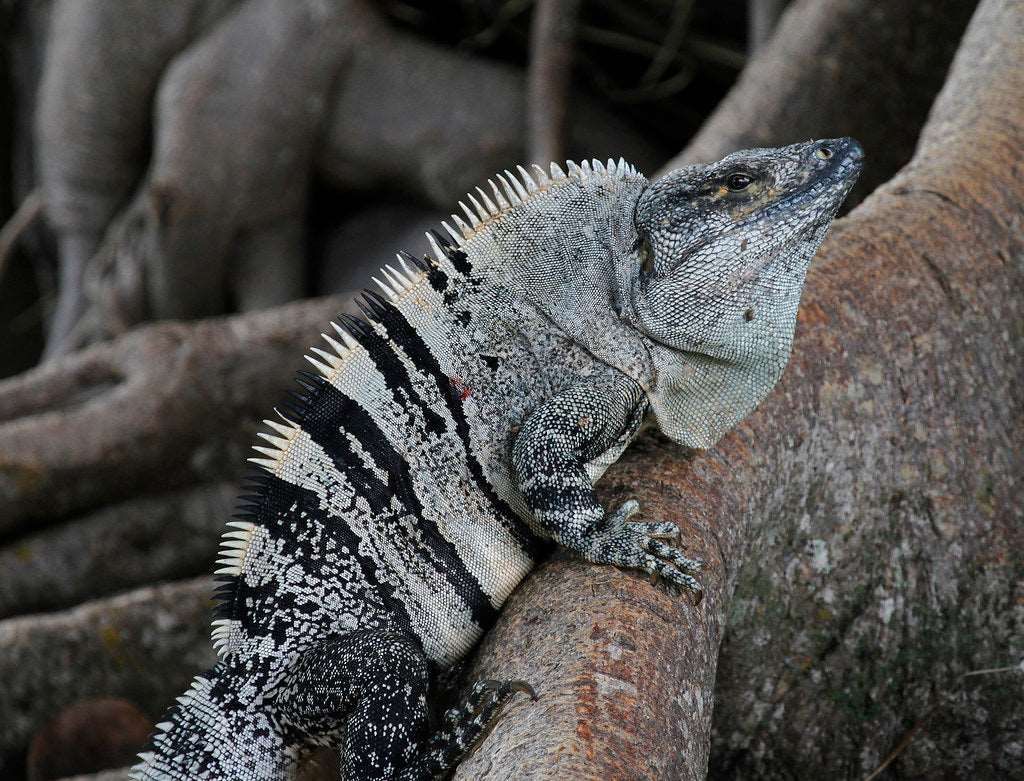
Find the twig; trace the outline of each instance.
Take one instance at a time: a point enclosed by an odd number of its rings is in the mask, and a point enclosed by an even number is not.
[[[865,781],[872,781],[877,777],[896,759],[899,754],[903,752],[933,713],[939,706],[939,702],[928,709],[922,717],[905,733],[896,746],[886,757],[883,761],[870,775],[866,777]]]
[[[507,31],[512,22],[532,5],[532,0],[509,0],[500,4],[490,24],[486,27],[459,42],[459,49],[480,50],[492,45],[496,40]]]
[[[876,778],[904,751],[928,720],[943,703],[938,702],[929,707],[925,712],[903,736],[894,748],[871,774],[865,778],[865,781],[872,781]],[[1019,664],[1005,667],[980,669],[961,674],[948,694],[960,684],[965,678],[977,676],[1010,672],[1019,672],[1024,673],[1024,659]]]
[[[688,23],[693,7],[693,0],[677,0],[673,5],[671,20],[668,31],[642,78],[642,82],[646,87],[655,84],[664,74],[675,58],[686,36],[688,28]]]
[[[532,17],[528,79],[528,146],[530,160],[542,165],[565,158],[567,108],[575,33],[580,0],[538,0]]]
[[[40,214],[44,205],[40,191],[37,187],[28,194],[8,221],[0,230],[0,282],[2,280],[7,260],[21,236]]]
[[[687,59],[679,51],[672,52],[673,59],[687,65],[686,60],[690,57],[720,65],[739,71],[745,67],[747,59],[743,53],[700,36],[691,35],[687,37]],[[578,31],[580,39],[616,50],[646,56],[656,56],[661,47],[651,42],[626,33],[622,33],[583,24]]]

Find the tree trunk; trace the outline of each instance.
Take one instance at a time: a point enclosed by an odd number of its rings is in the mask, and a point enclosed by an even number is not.
[[[892,176],[912,155],[921,125],[945,75],[975,4],[972,0],[941,0],[932,4],[912,0],[795,0],[783,15],[773,36],[754,56],[729,94],[724,98],[686,149],[663,168],[667,170],[689,163],[714,161],[737,149],[788,144],[801,139],[854,135],[864,146],[869,163],[847,202],[854,205]]]
[[[931,707],[936,709],[892,765],[901,776],[978,774],[1001,778],[1020,770],[1022,676],[1008,672],[959,680],[966,671],[1015,665],[1023,656],[1021,480],[1024,439],[1021,381],[1024,183],[1013,167],[1024,142],[1024,16],[1014,0],[985,0],[977,13],[912,162],[898,177],[835,227],[808,279],[793,360],[780,386],[759,410],[711,451],[681,459],[676,447],[649,438],[608,475],[609,491],[641,497],[650,518],[681,518],[693,552],[707,561],[705,602],[696,609],[635,575],[562,560],[547,563],[511,600],[467,677],[524,677],[542,693],[539,703],[517,703],[456,778],[699,778],[705,775],[714,722],[713,774],[725,777],[862,777],[873,771]],[[714,697],[718,649],[727,616],[730,628]]]

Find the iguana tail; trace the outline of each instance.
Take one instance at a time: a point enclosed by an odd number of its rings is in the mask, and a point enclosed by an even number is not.
[[[196,677],[188,691],[179,697],[162,722],[156,725],[156,731],[147,750],[140,755],[142,762],[133,768],[130,777],[136,781],[182,781],[198,779],[217,781],[232,779],[236,781],[275,781],[287,777],[295,754],[288,747],[281,730],[268,709],[245,699],[245,692],[252,690],[241,677],[222,662],[205,675]]]

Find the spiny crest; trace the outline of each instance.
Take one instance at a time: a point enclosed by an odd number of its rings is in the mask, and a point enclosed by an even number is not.
[[[331,325],[339,337],[340,341],[325,333],[320,334],[329,347],[330,351],[315,347],[310,348],[320,359],[309,355],[303,356],[329,383],[360,348],[359,344],[349,331],[337,323],[332,321]],[[259,459],[249,459],[255,463],[267,467],[272,473],[276,464],[268,465]],[[388,288],[381,282],[374,278],[377,283],[383,287]]]
[[[383,280],[375,276],[371,278],[388,297],[389,301],[396,302],[405,295],[415,290],[427,279],[430,268],[427,263],[405,252],[398,252],[396,257],[401,268],[396,268],[389,263],[380,269]]]
[[[596,159],[578,164],[572,161],[566,163],[567,173],[556,163],[550,163],[550,174],[537,164],[532,165],[533,174],[522,166],[517,166],[518,175],[507,170],[495,177],[501,184],[500,189],[493,179],[488,180],[492,197],[479,187],[475,188],[479,199],[470,192],[467,196],[472,208],[463,201],[458,202],[466,218],[456,214],[450,215],[454,227],[446,221],[442,221],[442,226],[460,248],[491,221],[520,206],[554,186],[571,181],[586,183],[595,178],[623,179],[639,175],[634,167],[620,158],[617,162],[610,158],[605,164]]]
[[[554,188],[570,182],[584,184],[600,179],[620,180],[640,176],[635,167],[620,158],[617,162],[611,158],[605,164],[598,160],[566,163],[567,174],[557,163],[550,163],[549,172],[534,163],[532,173],[522,166],[516,166],[517,174],[506,169],[488,181],[490,195],[485,188],[475,187],[476,194],[468,193],[465,200],[458,202],[464,215],[452,214],[450,220],[441,223],[444,233],[430,230],[426,235],[433,255],[421,260],[403,252],[397,256],[403,272],[387,264],[381,271],[381,275],[372,279],[393,303],[401,299],[403,294],[417,289],[435,271],[465,275],[471,271],[464,249],[468,241],[495,221]]]
[[[240,520],[226,523],[230,529],[223,534],[219,553],[221,557],[216,563],[222,567],[215,571],[215,575],[239,575],[241,572],[243,560],[256,528],[254,524],[248,521]],[[256,448],[262,450],[266,449]]]
[[[236,632],[241,632],[241,622],[235,619],[215,619],[212,623],[212,627],[211,638],[214,649],[218,656],[222,658],[235,646]]]
[[[420,259],[406,252],[397,253],[397,265],[387,264],[372,279],[386,296],[387,301],[371,291],[365,291],[359,303],[367,320],[344,314],[330,324],[337,335],[321,334],[328,349],[314,346],[305,358],[326,382],[335,384],[346,365],[366,350],[361,343],[374,328],[371,324],[385,316],[388,302],[397,305],[430,282],[440,290],[445,283],[445,277],[452,274],[461,276],[471,273],[471,265],[464,248],[468,241],[491,223],[554,188],[572,182],[585,184],[598,179],[625,180],[639,175],[635,167],[620,160],[567,162],[565,171],[556,163],[550,163],[549,172],[537,165],[532,166],[532,173],[522,166],[516,166],[517,174],[507,170],[488,182],[490,193],[479,187],[466,198],[472,206],[459,202],[466,218],[451,215],[456,228],[447,222],[441,223],[451,240],[439,231],[428,231],[426,237],[433,255]],[[247,551],[259,528],[250,519],[252,512],[237,516],[223,536],[216,574],[222,582],[217,591],[220,617],[213,623],[212,640],[221,656],[232,648],[242,628],[233,613],[236,579],[241,576]],[[253,446],[258,455],[247,460],[271,475],[279,477],[290,446],[301,430],[300,425],[278,413],[282,422],[264,420],[270,431],[257,434],[266,444]],[[303,420],[310,396],[293,392],[294,402],[286,406],[298,420]],[[299,383],[305,391],[314,392],[320,377],[300,371]],[[256,495],[248,498],[256,503],[260,500],[259,476],[249,478],[256,486]]]
[[[260,527],[252,521],[263,497],[260,494],[261,478],[257,475],[248,477],[247,481],[255,494],[241,496],[243,502],[233,520],[226,523],[226,530],[222,535],[215,575],[221,582],[215,592],[215,599],[218,603],[218,614],[222,617],[213,621],[211,638],[218,655],[222,656],[235,645],[235,640],[241,630],[239,621],[233,620],[232,611],[236,589],[236,580],[242,574],[247,553]],[[263,421],[272,433],[258,432],[258,436],[267,443],[269,447],[257,445],[253,447],[261,456],[247,459],[269,473],[275,474],[278,467],[283,462],[289,448],[301,429],[298,425],[275,408],[281,422],[267,419]]]

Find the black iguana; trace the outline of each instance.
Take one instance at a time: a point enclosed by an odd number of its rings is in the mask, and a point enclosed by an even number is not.
[[[438,233],[428,234],[431,252],[421,259],[404,254],[376,280],[384,295],[365,293],[362,319],[343,315],[310,360],[315,367],[278,422],[270,420],[255,462],[262,468],[242,519],[231,523],[223,541],[219,616],[212,633],[221,661],[177,700],[132,774],[135,779],[275,779],[287,777],[301,752],[313,744],[338,746],[345,779],[429,779],[454,767],[523,683],[481,680],[439,726],[427,727],[431,675],[462,658],[493,623],[505,600],[553,540],[592,562],[635,568],[700,593],[694,574],[699,565],[669,542],[678,532],[674,522],[632,522],[636,501],[606,512],[591,487],[649,420],[682,445],[706,449],[756,406],[778,380],[787,362],[806,268],[861,168],[862,150],[851,138],[734,153],[714,165],[685,167],[651,183],[621,160],[499,175]]]

